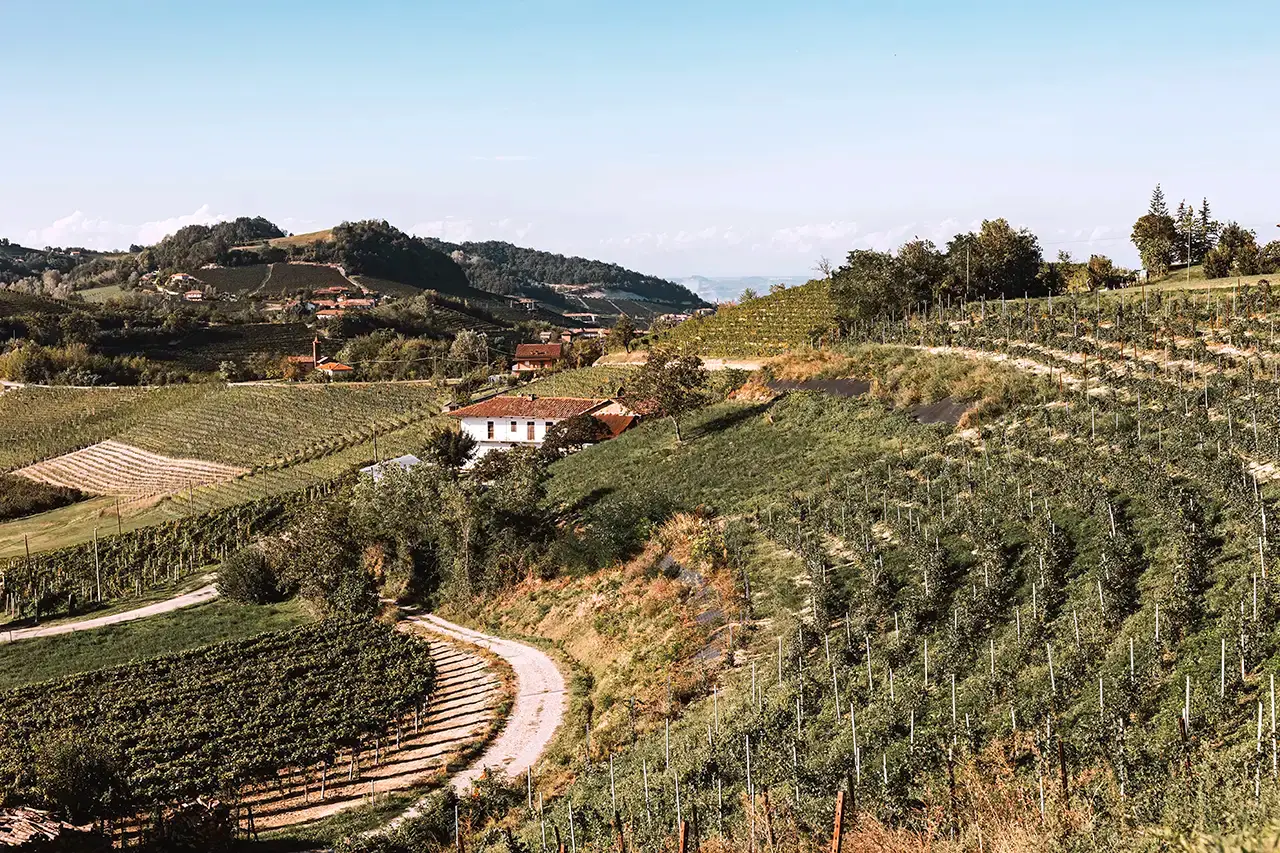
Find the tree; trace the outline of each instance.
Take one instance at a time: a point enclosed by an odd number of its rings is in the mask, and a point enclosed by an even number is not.
[[[945,256],[940,252],[932,241],[917,238],[902,244],[897,253],[898,274],[900,285],[913,302],[930,299],[941,290],[946,279],[947,265]]]
[[[739,295],[738,303],[742,304],[753,300],[759,298],[759,296],[754,289],[748,287]]]
[[[438,432],[429,440],[423,449],[424,456],[449,471],[456,472],[466,465],[474,454],[477,444],[473,437],[459,429],[446,429]]]
[[[122,812],[127,806],[127,778],[117,757],[106,751],[107,747],[87,740],[74,732],[67,731],[46,736],[37,749],[34,762],[35,790],[45,804],[59,810],[73,822],[85,822],[108,814]]]
[[[1046,287],[1040,279],[1042,255],[1038,239],[1028,229],[1014,229],[1004,218],[984,220],[978,233],[959,234],[948,243],[946,257],[950,275],[950,290],[968,300],[980,297],[1020,297],[1027,293],[1040,295]]]
[[[1192,262],[1201,261],[1216,244],[1222,225],[1212,218],[1207,198],[1203,198],[1199,213],[1197,226],[1193,234],[1192,247]]]
[[[1280,271],[1280,240],[1276,240],[1268,243],[1260,249],[1259,256],[1259,273],[1266,274],[1272,274]]]
[[[634,323],[628,315],[623,313],[618,318],[609,333],[608,340],[614,346],[621,346],[629,353],[631,343],[636,338],[636,329]]]
[[[547,430],[541,450],[550,462],[578,451],[587,446],[607,439],[610,434],[608,427],[599,419],[588,414],[563,419]]]
[[[830,279],[834,271],[834,267],[831,261],[825,255],[820,257],[813,268],[813,271],[820,273],[823,279]]]
[[[1204,277],[1209,279],[1220,278],[1230,275],[1231,269],[1231,251],[1223,246],[1216,246],[1207,253],[1203,260],[1203,271]]]
[[[902,269],[890,253],[871,250],[854,250],[848,254],[846,264],[833,274],[830,290],[838,318],[847,325],[855,321],[865,321],[895,313],[912,304],[916,295],[908,291]]]
[[[1168,217],[1169,211],[1161,185],[1158,182],[1151,196],[1148,213],[1155,216]]]
[[[220,595],[230,601],[248,604],[267,604],[281,600],[282,596],[277,577],[261,548],[249,546],[232,554],[218,567],[217,586]]]
[[[1130,239],[1138,250],[1142,262],[1150,277],[1158,278],[1167,274],[1171,264],[1176,256],[1176,244],[1179,238],[1176,225],[1172,217],[1149,212],[1141,217],[1135,222]]]
[[[487,337],[485,334],[468,329],[462,329],[456,334],[449,351],[449,358],[452,368],[452,372],[461,375],[480,369],[488,370],[490,357]]]
[[[647,361],[629,385],[627,396],[643,414],[670,418],[674,426],[677,442],[681,441],[679,416],[700,406],[704,400],[703,390],[708,380],[708,371],[696,355],[679,355],[669,349],[655,348],[650,351]]]

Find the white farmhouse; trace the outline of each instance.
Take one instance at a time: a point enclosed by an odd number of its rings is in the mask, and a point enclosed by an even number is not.
[[[544,443],[548,429],[560,421],[582,415],[591,415],[606,425],[614,437],[629,427],[636,419],[635,413],[617,401],[606,399],[528,396],[498,396],[453,411],[448,414],[460,420],[461,429],[477,441],[476,460],[488,452],[523,446],[539,447]]]

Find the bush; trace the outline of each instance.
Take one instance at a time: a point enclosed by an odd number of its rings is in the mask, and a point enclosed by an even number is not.
[[[263,553],[255,547],[251,546],[237,551],[221,564],[218,573],[217,585],[220,595],[232,601],[248,604],[266,604],[281,600],[282,595],[278,578]]]

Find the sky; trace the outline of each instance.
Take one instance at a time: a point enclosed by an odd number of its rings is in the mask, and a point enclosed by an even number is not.
[[[0,82],[5,130],[0,133],[0,235],[24,244],[113,248],[154,241],[182,225],[259,214],[296,234],[366,217],[384,219],[407,231],[456,241],[492,239],[612,261],[661,276],[804,275],[822,255],[837,261],[857,248],[891,249],[915,236],[944,241],[988,218],[1004,217],[1037,233],[1046,255],[1103,253],[1136,266],[1128,231],[1160,181],[1171,203],[1208,196],[1216,217],[1252,226],[1263,241],[1280,237],[1280,53],[1273,45],[1280,9],[1275,0],[1011,2],[754,2],[551,0],[221,2],[0,0]]]

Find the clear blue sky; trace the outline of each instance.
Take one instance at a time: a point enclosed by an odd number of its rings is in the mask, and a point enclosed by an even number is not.
[[[917,234],[941,241],[984,217],[1003,216],[1038,232],[1047,253],[1103,251],[1132,264],[1128,231],[1158,180],[1171,200],[1208,195],[1217,215],[1250,224],[1267,240],[1280,235],[1280,60],[1280,5],[1273,0],[1205,2],[819,2],[801,3],[562,0],[510,2],[180,2],[0,0],[4,130],[0,135],[0,234],[23,242],[115,246],[155,239],[179,223],[258,213],[297,233],[356,218],[384,217],[405,230],[455,239],[497,239],[607,259],[666,276],[805,273],[820,254],[840,259],[853,247],[887,248]]]

